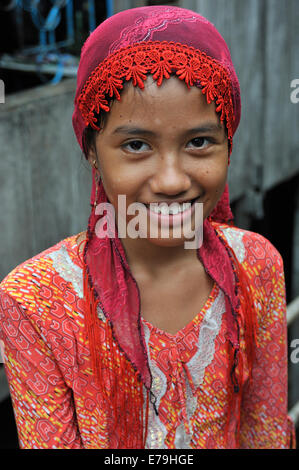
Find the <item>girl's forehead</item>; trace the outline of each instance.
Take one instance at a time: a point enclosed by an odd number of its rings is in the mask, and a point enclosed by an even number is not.
[[[194,86],[188,88],[186,84],[174,76],[164,81],[159,87],[150,75],[148,76],[143,90],[134,87],[132,83],[127,83],[122,92],[119,100],[114,101],[108,114],[108,123],[113,126],[118,121],[120,122],[135,121],[150,123],[153,125],[160,122],[177,122],[177,124],[195,120],[199,122],[205,119],[216,122],[220,119],[216,112],[215,103],[208,103],[206,98],[198,87]]]
[[[167,97],[168,94],[174,93],[174,94],[178,93],[187,95],[190,91],[194,93],[202,94],[197,86],[188,87],[186,83],[174,75],[170,76],[170,78],[165,80],[158,86],[156,79],[155,81],[150,73],[144,82],[144,88],[142,91],[138,86],[134,86],[131,81],[125,83],[121,95],[136,93],[140,94],[140,96],[144,96],[145,93],[147,97],[152,97],[155,99],[159,98],[162,96]],[[176,97],[172,96],[170,97],[173,99]]]

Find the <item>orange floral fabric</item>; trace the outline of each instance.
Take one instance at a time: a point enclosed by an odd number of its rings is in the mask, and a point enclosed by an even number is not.
[[[150,406],[146,448],[294,448],[294,426],[287,414],[287,333],[284,276],[282,259],[276,249],[260,235],[233,227],[217,224],[217,230],[221,230],[248,275],[256,307],[258,325],[256,354],[251,381],[249,381],[243,328],[241,324],[241,346],[243,361],[243,383],[240,413],[237,405],[231,417],[227,439],[225,429],[228,406],[228,393],[229,375],[225,311],[222,291],[215,285],[205,305],[192,321],[175,335],[171,335],[142,320],[153,380],[153,390],[157,397],[158,417]],[[95,382],[91,367],[89,344],[85,334],[82,266],[77,251],[76,236],[71,236],[16,267],[0,284],[0,338],[4,344],[4,362],[12,399],[21,448],[114,448],[113,439],[109,434],[109,417],[105,412],[101,390]],[[98,310],[99,321],[106,322],[102,312]]]

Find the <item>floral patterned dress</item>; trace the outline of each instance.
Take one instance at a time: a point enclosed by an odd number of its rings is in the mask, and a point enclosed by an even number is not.
[[[287,414],[287,333],[284,276],[282,258],[272,244],[258,234],[221,224],[216,228],[221,231],[246,271],[252,287],[257,294],[256,309],[258,313],[257,347],[251,381],[249,381],[243,329],[241,324],[241,346],[243,361],[243,382],[240,412],[233,413],[227,440],[225,434],[228,400],[229,369],[226,333],[227,329],[223,292],[215,284],[204,306],[192,321],[174,335],[164,332],[142,319],[152,377],[152,390],[157,398],[157,415],[150,404],[146,449],[185,448],[289,448],[295,446],[294,426]],[[18,266],[0,283],[0,338],[4,346],[4,363],[11,394],[21,448],[109,448],[108,420],[101,402],[101,391],[95,383],[90,364],[90,353],[84,327],[84,309],[82,267],[78,256],[77,235],[73,235]],[[100,322],[107,321],[102,313],[98,310]]]

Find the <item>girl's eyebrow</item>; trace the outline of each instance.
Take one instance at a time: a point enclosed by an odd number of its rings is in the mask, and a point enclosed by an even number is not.
[[[138,135],[138,136],[145,135],[152,137],[157,137],[158,134],[150,130],[134,126],[124,125],[125,126],[120,126],[114,129],[112,133],[113,135],[115,134]],[[208,122],[197,127],[189,129],[184,130],[183,134],[187,135],[201,133],[217,133],[221,131],[223,127],[220,123]]]
[[[219,133],[223,130],[223,126],[219,123],[205,123],[195,128],[194,128],[186,130],[185,134],[187,135],[202,134],[215,134]]]
[[[156,133],[152,131],[145,129],[137,127],[131,126],[120,126],[113,130],[112,134],[118,134],[137,135],[141,135],[156,136]]]

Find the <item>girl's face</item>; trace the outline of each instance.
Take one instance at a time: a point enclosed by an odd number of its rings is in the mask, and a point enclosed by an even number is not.
[[[203,218],[207,217],[216,205],[222,194],[227,180],[228,160],[228,142],[224,126],[215,111],[215,103],[207,104],[206,98],[197,87],[188,88],[184,83],[175,77],[165,80],[159,88],[150,76],[146,80],[144,90],[139,90],[129,83],[122,92],[121,101],[114,101],[103,129],[97,134],[95,142],[96,150],[91,149],[89,155],[90,164],[98,156],[98,168],[109,201],[113,204],[117,218],[118,195],[126,195],[126,207],[135,202],[146,204],[164,202],[170,204],[174,202],[180,203],[194,201],[203,203]],[[150,212],[146,211],[147,240],[159,246],[179,246],[185,241],[184,234],[179,238],[173,235],[173,226],[169,223],[169,238],[163,238],[160,225],[158,237],[150,238]],[[126,215],[127,222],[137,215]]]

